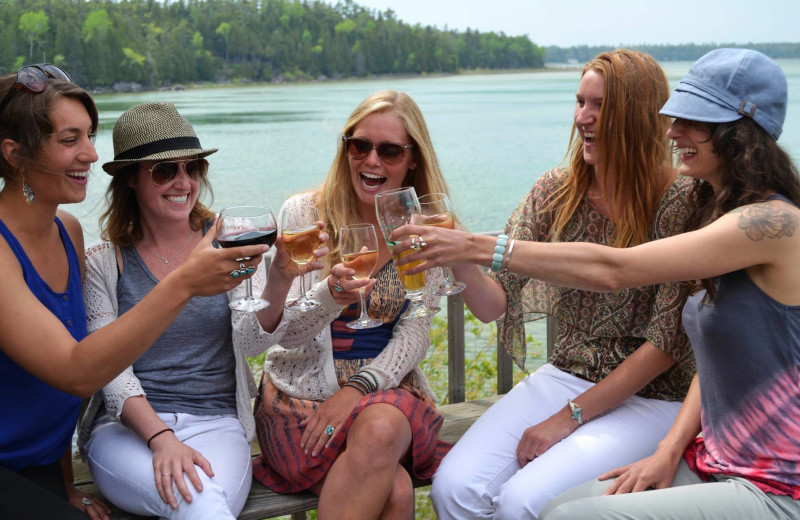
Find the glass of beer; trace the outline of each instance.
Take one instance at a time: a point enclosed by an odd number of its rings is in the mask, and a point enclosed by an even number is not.
[[[369,279],[377,266],[378,258],[378,240],[375,228],[372,224],[353,224],[344,226],[340,230],[339,247],[343,265],[355,271],[353,278],[358,280]],[[357,319],[347,323],[347,327],[354,329],[365,329],[377,327],[384,323],[379,320],[373,319],[368,315],[364,287],[359,289],[360,297],[360,315]]]
[[[381,192],[375,195],[375,202],[378,221],[385,239],[390,247],[396,244],[387,238],[395,228],[413,222],[418,223],[421,217],[421,211],[419,201],[413,187],[405,187]],[[410,319],[430,316],[440,311],[439,307],[427,307],[423,301],[427,292],[425,288],[425,273],[423,272],[408,276],[405,271],[422,263],[422,260],[401,266],[395,265],[402,285],[411,304],[408,309],[400,318],[405,319]],[[415,252],[412,250],[407,250],[400,254],[399,258]]]
[[[281,225],[281,233],[284,248],[294,263],[299,267],[300,297],[296,300],[285,304],[285,309],[306,312],[320,307],[320,302],[308,298],[305,291],[305,275],[306,265],[314,259],[314,252],[319,246],[320,229],[317,224],[318,214],[315,208],[311,207],[306,209],[299,214],[290,214],[290,212],[284,212]]]
[[[443,193],[431,193],[419,197],[422,219],[421,223],[425,225],[439,227],[449,229],[454,229],[454,213],[449,199],[447,195]],[[434,289],[434,294],[438,296],[447,296],[462,292],[466,286],[465,282],[455,281],[452,270],[448,267],[444,267],[445,281]]]
[[[260,244],[265,244],[272,246],[277,237],[277,227],[275,219],[270,209],[258,206],[239,206],[222,209],[216,221],[217,243],[224,248]],[[251,278],[246,278],[246,296],[242,299],[229,303],[230,309],[247,312],[254,312],[265,308],[270,305],[269,301],[253,296]],[[249,260],[249,258],[236,260]]]

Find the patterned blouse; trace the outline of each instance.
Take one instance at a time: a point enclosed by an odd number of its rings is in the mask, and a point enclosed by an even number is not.
[[[559,321],[554,351],[548,362],[560,369],[592,382],[598,382],[609,374],[643,343],[649,341],[674,359],[676,364],[655,378],[639,392],[640,396],[678,402],[684,398],[695,371],[694,357],[682,326],[681,313],[688,294],[688,286],[680,283],[653,285],[603,293],[560,287],[509,272],[492,275],[507,292],[507,311],[498,329],[501,344],[512,353],[518,365],[525,366],[525,339],[524,322],[552,315]],[[548,198],[567,177],[568,171],[555,169],[545,173],[513,212],[504,231],[509,237],[529,241],[547,241],[554,214],[542,211]],[[690,209],[688,201],[693,185],[691,179],[680,177],[671,186],[659,205],[649,239],[656,240],[684,232]],[[615,224],[584,198],[564,231],[563,242],[586,242],[608,245],[615,230]]]

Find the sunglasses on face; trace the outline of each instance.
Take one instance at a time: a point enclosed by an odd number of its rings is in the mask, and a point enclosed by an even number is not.
[[[50,64],[40,64],[38,65],[28,65],[18,70],[15,84],[7,93],[0,104],[0,113],[2,111],[15,92],[23,88],[31,93],[36,94],[44,92],[47,88],[49,84],[49,78],[71,81],[71,79],[67,73],[54,65]]]
[[[197,182],[205,176],[208,170],[208,160],[201,158],[182,161],[165,161],[157,163],[148,170],[151,174],[152,182],[157,186],[162,186],[174,180],[180,172],[182,167],[188,178],[192,181]]]
[[[375,144],[368,140],[363,138],[348,136],[342,136],[345,152],[348,157],[357,160],[364,159],[374,148],[377,152],[378,157],[384,164],[391,165],[399,164],[404,158],[407,151],[413,148],[413,144],[401,144],[389,142],[383,142]]]

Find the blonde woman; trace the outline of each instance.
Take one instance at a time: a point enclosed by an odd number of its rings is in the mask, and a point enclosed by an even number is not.
[[[533,313],[548,313],[558,318],[557,345],[548,363],[526,378],[478,420],[444,460],[433,481],[432,498],[440,518],[535,518],[551,497],[576,484],[651,452],[674,420],[695,370],[692,355],[681,325],[680,312],[688,293],[677,283],[637,287],[605,295],[544,283],[508,270],[508,259],[518,255],[513,246],[524,240],[542,242],[588,241],[623,249],[684,231],[689,213],[690,180],[679,178],[672,163],[666,132],[670,119],[657,113],[668,97],[669,87],[663,72],[655,60],[639,52],[619,50],[598,55],[585,66],[577,91],[569,166],[544,173],[512,215],[502,236],[494,244],[496,257],[488,277],[474,264],[462,263],[452,266],[457,277],[468,285],[463,295],[473,314],[485,321],[504,318],[498,335],[519,362],[524,359],[524,318]],[[441,265],[470,248],[462,233],[424,229],[428,266]],[[408,226],[395,231],[396,237],[421,231]],[[398,250],[409,246],[407,238]]]
[[[405,93],[388,91],[369,96],[356,108],[345,125],[338,150],[326,180],[318,190],[293,196],[284,205],[280,213],[298,213],[315,206],[331,235],[325,270],[308,275],[315,283],[309,294],[323,304],[319,310],[289,315],[290,326],[278,345],[269,350],[255,415],[262,456],[254,463],[254,478],[279,493],[309,490],[319,495],[319,518],[409,519],[414,517],[413,478],[430,478],[449,446],[436,438],[443,419],[435,407],[433,395],[419,365],[430,345],[429,330],[433,318],[398,319],[408,305],[387,245],[379,239],[379,259],[374,280],[353,280],[354,272],[339,263],[339,230],[346,224],[371,223],[379,230],[374,201],[376,193],[404,186],[414,186],[418,194],[447,191],[424,119],[416,103]],[[371,289],[367,305],[371,317],[384,321],[382,326],[366,330],[350,330],[344,325],[357,316],[358,288]],[[430,289],[442,281],[441,270],[433,270],[427,278],[428,304],[433,302]],[[297,294],[300,281],[296,281],[291,293]]]

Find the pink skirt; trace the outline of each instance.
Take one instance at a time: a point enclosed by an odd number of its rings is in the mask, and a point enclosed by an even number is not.
[[[255,404],[255,415],[257,435],[262,454],[253,460],[253,475],[255,479],[271,490],[281,493],[294,493],[308,489],[317,483],[326,475],[345,443],[349,429],[360,412],[370,404],[381,403],[393,405],[407,416],[412,432],[411,459],[405,466],[411,476],[419,480],[426,480],[432,477],[444,456],[453,445],[437,439],[443,420],[442,416],[430,399],[423,397],[410,373],[401,384],[401,388],[380,391],[366,395],[358,402],[344,426],[335,432],[332,442],[315,457],[305,454],[299,445],[304,430],[299,424],[319,404],[315,401],[293,398],[276,388],[265,374],[262,380],[260,392]]]

